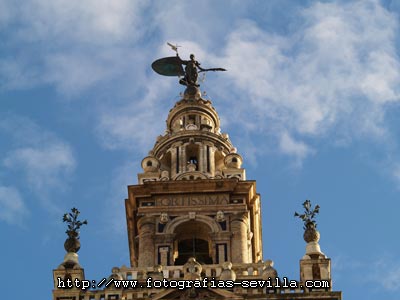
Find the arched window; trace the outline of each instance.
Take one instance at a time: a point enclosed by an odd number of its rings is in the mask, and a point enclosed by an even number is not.
[[[202,264],[213,264],[213,259],[211,255],[211,251],[212,247],[210,237],[211,228],[207,225],[205,223],[193,220],[190,220],[179,225],[175,230],[175,238],[174,246],[176,255],[175,258],[174,265],[183,265],[187,262],[190,257],[195,257],[198,262]]]

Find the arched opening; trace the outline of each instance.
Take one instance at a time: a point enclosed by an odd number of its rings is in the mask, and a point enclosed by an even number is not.
[[[186,263],[190,257],[195,257],[198,262],[202,264],[213,264],[212,253],[212,246],[211,242],[210,237],[211,228],[203,222],[199,222],[194,220],[190,220],[181,224],[175,229],[176,237],[174,244],[175,252],[175,258],[174,265],[182,265]]]
[[[170,152],[166,152],[160,159],[161,165],[161,170],[165,170],[169,172],[170,172],[172,168],[171,163],[171,154]]]
[[[199,166],[199,160],[198,162],[199,152],[199,146],[196,144],[190,144],[186,146],[186,151],[187,163],[189,170],[189,171],[193,171],[198,170]],[[195,166],[192,168],[194,169],[190,169],[189,165]]]

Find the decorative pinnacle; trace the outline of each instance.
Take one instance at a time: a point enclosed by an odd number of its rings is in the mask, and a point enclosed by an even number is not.
[[[300,214],[296,212],[295,212],[294,216],[297,217],[299,217],[304,223],[303,229],[304,228],[306,231],[308,225],[309,227],[312,223],[315,229],[317,226],[317,224],[315,220],[316,215],[319,213],[320,206],[318,205],[316,205],[313,209],[311,204],[311,200],[307,200],[302,204],[304,208],[305,209],[304,214]]]
[[[76,207],[72,208],[70,213],[65,213],[63,216],[63,222],[67,223],[68,225],[66,232],[69,236],[73,236],[79,239],[79,230],[82,225],[86,225],[88,224],[87,220],[82,221],[78,220],[78,215],[79,217],[80,212]]]

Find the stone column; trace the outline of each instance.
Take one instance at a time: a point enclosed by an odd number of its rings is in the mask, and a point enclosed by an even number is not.
[[[163,266],[167,266],[168,264],[169,256],[168,258],[169,247],[167,246],[163,247],[160,247],[159,249],[160,257],[160,261],[161,259],[160,264]]]
[[[217,253],[218,251],[218,256],[219,260],[216,262],[219,264],[221,264],[225,262],[225,255],[226,257],[225,252],[226,244],[218,244]]]
[[[156,234],[155,237],[155,244],[158,249],[158,254],[160,258],[160,259],[157,264],[160,264],[164,266],[171,265],[173,260],[172,256],[173,254],[173,250],[174,244],[175,234],[170,234],[164,233],[162,234]],[[155,257],[156,262],[158,259],[158,257]]]
[[[206,171],[206,165],[205,152],[204,147],[206,147],[206,146],[200,143],[199,146],[198,163],[198,171],[202,172]]]
[[[155,250],[154,236],[155,232],[155,222],[154,217],[150,216],[146,216],[139,219],[138,223],[139,235],[139,250],[138,267],[147,267],[154,266],[155,264],[154,256]]]
[[[186,145],[181,145],[179,148],[179,165],[180,163],[179,169],[179,173],[185,172],[186,170],[187,161],[186,154]]]
[[[176,170],[177,172],[177,149],[175,146],[173,149],[172,147],[170,151],[171,155],[171,164],[170,168],[171,168],[170,178],[175,178],[173,177],[177,174]]]
[[[248,226],[247,225],[247,218],[245,214],[238,214],[233,216],[231,223],[231,230],[232,234],[231,245],[232,259],[232,263],[249,263],[248,259],[249,255],[248,256],[247,230]]]
[[[209,156],[210,172],[211,176],[215,176],[215,147],[211,146],[209,148],[210,153],[209,151]]]

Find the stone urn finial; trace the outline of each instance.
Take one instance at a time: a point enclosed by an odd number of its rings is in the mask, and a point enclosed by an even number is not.
[[[202,268],[201,264],[197,262],[195,257],[190,257],[187,262],[188,263],[185,263],[183,267],[184,273],[184,279],[187,280],[200,280],[201,278],[201,274]]]
[[[229,262],[224,262],[222,265],[223,270],[220,275],[220,280],[225,280],[223,281],[230,280],[235,281],[236,279],[236,274],[234,270],[232,270],[232,263],[228,261]]]
[[[266,280],[268,279],[272,280],[273,285],[277,284],[276,283],[275,277],[276,279],[278,276],[278,274],[275,268],[273,268],[274,262],[271,260],[266,260],[264,264],[264,266],[262,274],[262,278]]]
[[[303,227],[305,231],[303,236],[304,240],[308,243],[313,242],[318,242],[320,237],[320,234],[316,228],[317,224],[315,220],[316,215],[319,213],[320,205],[316,205],[313,209],[311,204],[311,200],[306,200],[303,204],[303,206],[305,210],[303,214],[298,214],[300,213],[295,212],[294,216],[299,218],[304,222],[304,226]]]
[[[187,170],[190,172],[196,171],[196,169],[197,167],[195,163],[189,161],[187,164]]]
[[[65,242],[64,245],[65,250],[69,253],[76,253],[79,251],[80,247],[79,234],[79,230],[82,225],[88,225],[87,220],[82,221],[78,220],[78,215],[79,217],[80,212],[77,208],[72,208],[70,213],[65,213],[63,216],[63,222],[67,223],[68,224],[67,228],[66,233],[68,237]]]

